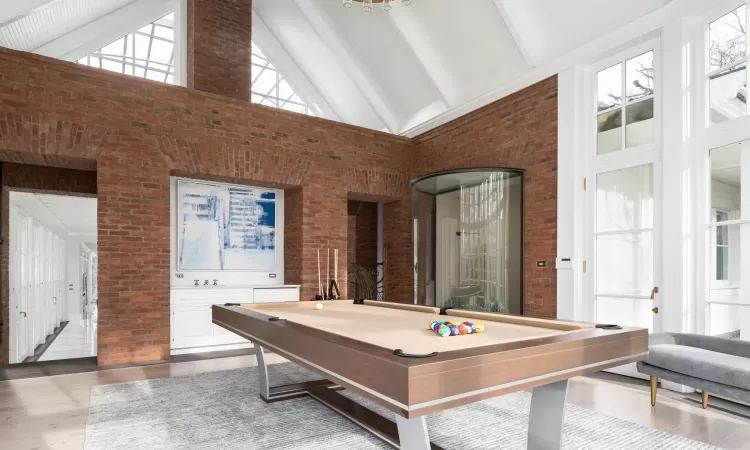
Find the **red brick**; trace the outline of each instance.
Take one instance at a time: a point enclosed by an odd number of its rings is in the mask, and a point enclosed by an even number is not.
[[[557,251],[557,77],[552,77],[415,138],[417,143],[413,175],[421,175],[444,170],[471,167],[503,167],[524,169],[524,314],[545,317],[556,317],[556,277],[554,263]],[[536,260],[547,260],[546,268],[536,268]]]

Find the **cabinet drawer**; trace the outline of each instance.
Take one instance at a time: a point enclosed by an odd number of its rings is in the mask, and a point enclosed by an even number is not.
[[[273,303],[294,302],[299,301],[299,287],[279,287],[277,288],[254,288],[254,303]]]

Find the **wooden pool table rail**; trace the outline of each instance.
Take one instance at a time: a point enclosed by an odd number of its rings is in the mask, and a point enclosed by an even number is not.
[[[572,333],[441,353],[432,358],[412,359],[395,356],[391,351],[371,344],[281,319],[272,321],[274,307],[252,308],[213,305],[213,322],[277,353],[408,418],[505,394],[644,359],[647,353],[647,330],[638,329],[604,330],[591,328]]]

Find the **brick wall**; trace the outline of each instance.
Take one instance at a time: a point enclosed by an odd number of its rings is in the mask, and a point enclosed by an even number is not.
[[[556,79],[547,80],[413,140],[249,103],[250,0],[190,0],[188,89],[0,48],[0,160],[72,169],[97,169],[99,245],[99,363],[103,365],[167,359],[169,355],[169,176],[174,175],[285,189],[285,280],[302,286],[302,300],[312,299],[317,291],[317,249],[340,248],[338,281],[346,297],[348,250],[347,201],[357,198],[384,202],[385,299],[409,303],[413,297],[412,209],[409,180],[412,176],[450,168],[477,166],[508,166],[526,169],[525,304],[527,313],[554,316],[555,280],[553,264],[537,270],[533,261],[554,259],[556,252]]]
[[[96,173],[92,171],[73,170],[11,163],[2,163],[2,197],[0,205],[0,228],[3,243],[0,247],[0,364],[8,364],[9,353],[9,245],[9,191],[20,191],[72,195],[96,195],[97,191]]]
[[[252,0],[188,0],[188,86],[195,89],[248,101],[250,100],[251,75],[251,44]]]
[[[302,299],[313,299],[317,289],[317,248],[340,248],[339,284],[346,293],[347,200],[353,196],[393,203],[387,204],[385,245],[393,261],[388,270],[394,285],[388,288],[393,301],[410,301],[408,296],[394,294],[409,292],[410,277],[410,204],[409,177],[414,145],[409,139],[182,88],[0,48],[0,160],[65,167],[96,168],[99,197],[99,363],[104,365],[163,359],[169,355],[169,174],[286,189],[285,278],[290,283],[302,283]]]
[[[524,204],[524,314],[545,317],[556,317],[556,277],[554,262],[556,257],[557,209],[557,77],[552,77],[518,92],[416,138],[417,143],[413,175],[421,175],[444,170],[471,167],[507,167],[525,169]],[[546,268],[536,268],[536,260],[547,260]]]

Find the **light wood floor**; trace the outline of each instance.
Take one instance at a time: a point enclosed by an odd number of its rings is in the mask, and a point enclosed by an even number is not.
[[[246,367],[255,365],[254,356],[237,357],[177,363],[68,375],[0,382],[0,449],[79,449],[83,448],[84,432],[88,412],[91,386]],[[615,377],[578,377],[572,380],[568,396],[569,402],[595,411],[729,449],[750,449],[750,420],[712,408],[704,410],[689,401],[682,395],[663,391],[655,408],[651,408],[647,386],[636,382],[620,381]],[[750,414],[750,408],[739,409],[745,414]],[[269,355],[276,363],[282,358]]]

